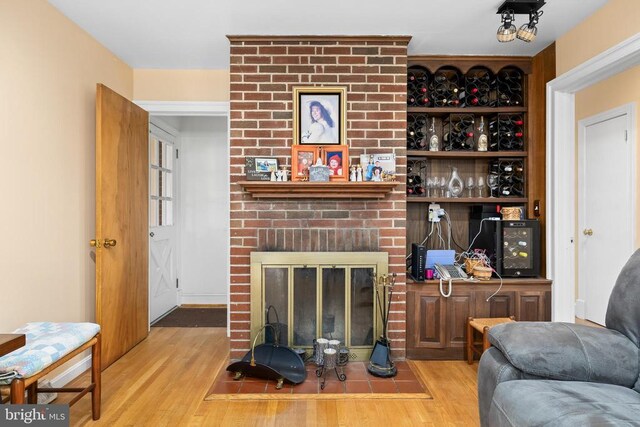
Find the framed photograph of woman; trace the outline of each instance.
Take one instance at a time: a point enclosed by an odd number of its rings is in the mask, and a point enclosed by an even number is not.
[[[323,147],[322,153],[323,163],[329,167],[329,174],[330,181],[348,181],[349,175],[349,161],[348,146],[344,145],[331,147]]]
[[[319,150],[318,146],[314,146],[292,145],[292,181],[304,181],[308,180],[309,174],[309,167],[315,163],[319,156]]]
[[[346,87],[293,87],[293,144],[312,145],[346,145]]]

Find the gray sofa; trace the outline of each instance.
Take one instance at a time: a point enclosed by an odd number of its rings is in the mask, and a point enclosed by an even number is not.
[[[489,332],[489,339],[493,346],[484,353],[480,361],[478,375],[478,390],[480,418],[482,427],[509,426],[640,426],[640,249],[632,255],[621,271],[610,298],[606,316],[606,328],[596,328],[568,323],[540,322],[517,322],[494,326]]]

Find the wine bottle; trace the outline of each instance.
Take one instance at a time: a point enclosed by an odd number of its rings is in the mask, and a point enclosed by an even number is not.
[[[478,130],[479,134],[477,146],[477,151],[487,151],[488,149],[488,138],[484,128],[484,118],[482,115],[480,119],[480,125],[479,123]]]
[[[429,147],[429,151],[439,151],[439,142],[438,137],[435,126],[435,119],[433,116],[432,119],[431,124],[428,131]]]

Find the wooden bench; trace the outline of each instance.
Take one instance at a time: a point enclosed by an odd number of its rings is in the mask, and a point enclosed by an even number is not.
[[[10,395],[1,403],[22,404],[27,403],[36,405],[38,393],[78,393],[69,403],[70,407],[90,391],[92,400],[92,419],[97,421],[100,417],[101,387],[101,336],[99,332],[90,339],[43,368],[36,372],[17,376],[10,381]],[[91,349],[91,380],[89,385],[83,388],[66,387],[62,388],[38,388],[38,380],[52,371],[88,349]],[[31,344],[27,334],[27,342],[24,348],[0,358],[0,363],[5,358],[11,358],[16,359],[15,353],[22,352],[28,352],[30,346],[38,342],[36,336]],[[25,403],[25,391],[28,396]]]
[[[481,356],[483,352],[491,346],[490,342],[488,340],[488,332],[490,328],[496,325],[509,322],[515,322],[515,317],[513,316],[503,318],[477,318],[469,317],[467,323],[467,358],[468,364],[473,364],[473,354],[476,353]],[[482,332],[482,350],[476,348],[474,340],[474,331]]]

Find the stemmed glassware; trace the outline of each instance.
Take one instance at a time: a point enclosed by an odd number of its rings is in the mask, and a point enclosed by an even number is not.
[[[439,185],[440,191],[440,197],[444,197],[447,186],[447,181],[445,177],[443,175],[440,179]]]
[[[482,198],[484,195],[484,189],[485,185],[484,178],[481,176],[480,175],[477,179],[477,185],[478,193],[478,197]]]
[[[466,186],[468,193],[468,197],[473,197],[473,188],[475,187],[474,184],[474,178],[471,176],[470,175],[467,179]]]

